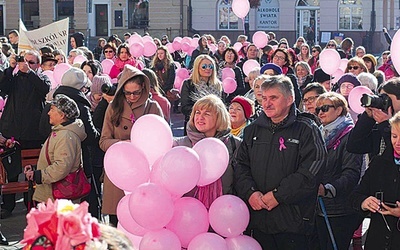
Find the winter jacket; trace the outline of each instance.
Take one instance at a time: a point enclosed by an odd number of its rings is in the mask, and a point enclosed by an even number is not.
[[[243,141],[240,146],[233,164],[235,180],[235,188],[241,198],[247,203],[252,193],[259,191],[264,194],[272,190],[275,198],[280,204],[270,211],[264,209],[257,211],[251,210],[249,229],[258,229],[267,234],[288,233],[306,234],[310,232],[310,226],[314,216],[317,196],[317,189],[320,182],[320,176],[326,166],[326,150],[321,133],[314,121],[299,113],[292,105],[285,123],[275,129],[271,128],[272,122],[263,112],[259,118],[245,128]]]
[[[383,197],[383,201],[394,203],[400,200],[400,187],[399,183],[400,177],[400,166],[394,163],[393,150],[392,146],[390,143],[383,154],[383,155],[375,157],[371,162],[359,185],[350,196],[349,200],[353,208],[361,213],[365,216],[369,213],[371,220],[365,244],[365,249],[400,249],[400,243],[399,218],[393,216],[385,215],[385,218],[392,232],[388,231],[388,230],[381,214],[377,212],[375,213],[370,213],[361,209],[361,205],[364,200],[370,196],[376,196],[376,192],[382,191],[384,193]]]
[[[130,133],[133,125],[131,117],[132,113],[136,119],[137,119],[146,114],[155,114],[163,117],[162,111],[158,103],[150,99],[149,98],[150,86],[149,79],[138,69],[131,67],[133,73],[131,77],[124,82],[121,81],[122,77],[120,78],[114,100],[115,102],[117,98],[125,98],[122,92],[124,86],[128,80],[135,76],[140,75],[145,76],[145,82],[143,91],[139,100],[130,106],[125,100],[123,103],[123,111],[121,120],[119,126],[116,126],[110,121],[114,111],[112,104],[108,105],[105,116],[101,135],[99,143],[101,149],[106,152],[110,146],[120,141],[130,140]],[[124,196],[124,192],[113,184],[105,174],[104,183],[103,203],[102,212],[105,214],[116,214],[116,208],[120,199]]]
[[[158,80],[158,81],[164,93],[165,93],[173,88],[174,83],[175,79],[176,67],[174,63],[171,63],[169,66],[168,70],[166,70],[163,68],[162,70],[158,70],[156,67],[150,68],[156,73]]]
[[[222,182],[223,194],[231,194],[235,193],[233,185],[233,174],[232,161],[237,148],[239,147],[241,140],[237,137],[230,135],[230,130],[225,130],[217,133],[214,138],[220,139],[226,146],[228,150],[229,154],[229,163],[227,169],[221,178]],[[178,146],[186,146],[192,148],[196,143],[202,139],[206,138],[204,134],[200,132],[195,128],[190,127],[188,123],[187,136],[174,138],[174,142],[173,147]]]
[[[52,183],[56,182],[63,179],[70,173],[74,172],[81,167],[82,154],[81,151],[81,143],[86,137],[84,126],[82,120],[78,119],[67,125],[58,125],[53,127],[52,131],[41,150],[37,164],[37,169],[34,173],[34,178],[37,185],[32,199],[39,202],[46,202],[50,198],[54,200],[52,193]],[[48,145],[48,154],[51,164],[49,165],[46,157],[46,153],[47,143]]]

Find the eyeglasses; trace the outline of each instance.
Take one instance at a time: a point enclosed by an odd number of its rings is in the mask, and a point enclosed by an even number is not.
[[[32,61],[28,61],[27,60],[28,64],[33,64],[31,65],[36,64],[38,63],[33,61]]]
[[[355,86],[351,83],[347,83],[349,84],[342,83],[344,84],[341,84],[340,89],[344,90],[347,89],[353,89],[354,87]]]
[[[315,110],[317,115],[318,115],[320,111],[324,112],[324,113],[329,111],[330,108],[335,108],[335,106],[333,105],[323,105],[319,107],[316,107]]]
[[[318,99],[319,95],[315,95],[317,96],[312,96],[308,98],[303,98],[303,103],[311,103],[315,101],[317,97]]]
[[[272,58],[276,58],[278,60],[282,61],[286,60],[286,58],[281,56],[275,56]]]
[[[312,50],[312,54],[313,53],[317,52],[317,50]]]
[[[352,69],[357,70],[359,69],[359,66],[348,66],[347,69],[350,70],[354,70]]]
[[[132,95],[137,96],[141,95],[143,89],[139,90],[136,91],[132,92],[131,92],[124,90],[123,91],[124,95],[128,97]]]
[[[214,68],[213,64],[202,64],[201,67],[203,70],[208,69],[206,68],[210,69],[214,69]]]
[[[327,47],[335,47],[335,44],[328,44]]]
[[[113,53],[115,51],[111,50],[108,50],[104,51],[104,53]]]

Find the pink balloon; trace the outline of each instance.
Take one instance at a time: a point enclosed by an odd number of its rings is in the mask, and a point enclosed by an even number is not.
[[[114,62],[110,59],[104,59],[101,63],[103,69],[103,73],[109,75],[110,72],[112,67],[114,64]]]
[[[176,51],[181,49],[181,45],[180,41],[176,40],[175,39],[172,43],[172,46],[174,49]]]
[[[132,45],[132,44],[136,43],[140,43],[143,44],[144,42],[142,37],[138,34],[132,34],[128,40],[128,44]]]
[[[398,52],[400,51],[400,33],[398,29],[397,31],[393,37],[390,48],[390,52],[392,62],[396,70],[396,71],[400,72],[400,56]]]
[[[224,68],[222,70],[222,80],[223,80],[228,77],[235,78],[235,73],[233,69],[228,67]]]
[[[320,54],[319,64],[323,71],[330,75],[332,74],[339,68],[341,60],[340,57],[339,53],[334,49],[324,49]]]
[[[224,195],[217,198],[211,205],[209,209],[209,214],[210,224],[216,233],[222,236],[227,237],[235,237],[243,233],[248,225],[250,218],[250,214],[246,204],[242,201],[239,197],[231,195]]]
[[[196,47],[192,47],[192,45],[189,50],[187,52],[188,55],[191,56],[192,56],[193,51],[197,48]]]
[[[54,77],[54,72],[50,70],[45,70],[47,71],[43,71],[42,74],[47,76],[49,79],[51,83],[51,89],[53,89],[57,88],[59,84],[56,83]]]
[[[226,77],[222,82],[224,92],[228,94],[232,93],[236,90],[237,86],[237,83],[235,79],[230,77]]]
[[[119,202],[117,208],[117,215],[119,223],[125,229],[130,233],[138,236],[142,236],[146,234],[146,233],[150,231],[141,226],[135,221],[130,213],[129,208],[129,203],[130,195],[125,195]]]
[[[133,192],[130,197],[129,202],[129,209],[131,214],[133,218],[138,224],[147,229],[151,230],[155,230],[160,229],[164,227],[169,223],[173,216],[174,208],[173,202],[169,193],[165,189],[158,185],[153,183],[146,183],[137,187]]]
[[[178,36],[174,38],[173,41],[176,41],[181,42],[183,38]]]
[[[61,63],[56,65],[53,72],[53,76],[56,83],[57,84],[61,84],[61,80],[63,75],[66,71],[72,67],[72,66],[67,63]]]
[[[206,249],[209,250],[228,250],[227,244],[224,239],[220,236],[214,233],[204,233],[195,237],[189,244],[187,250],[202,250]]]
[[[250,59],[246,61],[245,62],[243,65],[243,71],[246,76],[250,75],[249,74],[254,68],[259,67],[260,67],[260,65],[256,60]]]
[[[150,165],[152,165],[156,160],[162,156],[172,148],[173,140],[172,130],[167,122],[160,116],[153,114],[148,114],[138,118],[132,128],[130,137],[131,143],[142,150],[147,158]]]
[[[141,241],[143,237],[142,236],[138,236],[130,233],[125,229],[123,227],[119,222],[116,228],[126,235],[131,242],[134,248],[132,249],[137,250],[139,250],[139,246]]]
[[[248,0],[233,0],[232,5],[232,9],[235,15],[240,18],[242,19],[245,18],[248,13],[250,9],[250,4]]]
[[[192,190],[196,185],[200,177],[200,162],[198,154],[192,149],[187,147],[182,146],[178,146],[173,148],[167,152],[161,160],[159,168],[154,170],[154,175],[152,172],[152,176],[158,181],[154,183],[159,184],[172,194],[179,197],[188,192]]]
[[[171,54],[175,52],[175,50],[172,45],[172,43],[168,43],[167,45],[166,43],[166,46],[168,50],[169,53]]]
[[[191,37],[183,37],[181,41],[181,44],[186,43],[188,43],[190,46],[192,39]]]
[[[339,69],[340,69],[344,72],[346,71],[347,65],[349,60],[346,58],[344,58],[340,60],[340,62]]]
[[[237,42],[233,45],[233,48],[238,52],[239,52],[243,45],[241,44],[243,43]]]
[[[348,102],[350,107],[354,112],[358,114],[363,113],[365,109],[361,104],[361,98],[363,95],[364,94],[368,94],[370,95],[374,93],[367,87],[365,86],[356,86],[358,87],[354,87],[350,92],[348,98]]]
[[[114,144],[106,151],[104,159],[104,163],[105,171],[108,177],[112,183],[121,189],[129,191],[133,191],[139,185],[148,181],[150,176],[150,172],[149,163],[147,159],[142,150],[141,150],[131,143],[125,141],[121,141]]]
[[[262,248],[260,244],[253,238],[246,235],[239,235],[239,236],[232,238],[226,238],[225,240],[227,244],[229,250],[262,250]]]
[[[188,69],[184,68],[179,68],[181,69],[177,69],[176,72],[176,76],[180,77],[181,79],[185,79],[189,78],[190,74]]]
[[[180,69],[181,68],[181,64],[179,62],[175,61],[174,62],[176,69]]]
[[[209,184],[215,181],[221,177],[227,168],[229,160],[229,154],[227,149],[225,145],[221,140],[214,138],[205,138],[196,143],[193,148],[198,154],[200,158],[200,162],[201,170],[200,179],[197,186],[204,186]]]
[[[181,250],[181,244],[177,236],[172,232],[166,229],[162,229],[160,230],[148,232],[146,235],[144,235],[140,243],[140,249],[162,250]]]
[[[137,57],[141,57],[143,55],[144,49],[144,45],[141,43],[133,42],[135,43],[130,44],[130,52],[132,56]]]
[[[85,56],[81,55],[79,55],[75,57],[73,63],[74,64],[78,63],[81,64],[86,61],[88,60]]]
[[[143,55],[147,57],[151,57],[152,56],[156,53],[157,49],[157,45],[152,41],[144,43],[144,46]]]
[[[217,51],[217,46],[214,44],[209,44],[208,46],[211,52],[214,53]]]
[[[199,38],[193,38],[191,41],[191,45],[190,43],[191,47],[197,48],[199,45],[198,44]]]
[[[174,82],[174,88],[178,89],[180,93],[182,86],[184,80],[178,76],[176,76]]]
[[[181,47],[182,51],[184,52],[188,52],[190,50],[191,46],[190,47],[190,42],[182,42]]]
[[[182,247],[187,248],[191,240],[198,235],[202,233],[206,233],[209,227],[208,214],[207,210],[203,204],[198,200],[194,198],[190,197],[184,197],[177,200],[174,204],[174,214],[171,220],[166,227],[177,235],[182,245]]]
[[[340,78],[344,73],[339,67],[332,75],[332,79],[333,78],[335,82],[339,80]]]
[[[0,110],[4,110],[3,109],[5,105],[5,102],[2,96],[0,96]]]
[[[258,31],[254,33],[252,39],[254,44],[259,48],[264,48],[268,43],[268,35],[263,31]]]
[[[153,38],[150,36],[147,35],[142,37],[143,43],[144,44],[147,42],[154,42]]]

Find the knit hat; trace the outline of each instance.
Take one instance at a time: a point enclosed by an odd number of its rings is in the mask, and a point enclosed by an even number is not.
[[[330,75],[326,73],[320,68],[319,68],[315,70],[314,75],[314,81],[320,83],[322,83],[328,80],[330,80]]]
[[[345,73],[347,74],[342,75],[342,77],[340,77],[337,83],[338,89],[340,89],[341,84],[345,82],[353,83],[354,87],[362,85],[358,79],[354,74],[350,73]]]
[[[91,91],[92,94],[102,94],[101,87],[105,84],[110,86],[112,85],[110,77],[107,75],[95,75],[93,78],[92,82]]]
[[[86,86],[88,82],[88,79],[86,73],[82,70],[78,68],[74,67],[72,67],[66,71],[63,75],[61,81],[61,85],[71,87],[79,90]]]
[[[241,96],[236,96],[236,97],[232,99],[231,103],[235,102],[239,103],[242,107],[244,111],[245,117],[247,119],[249,119],[254,113],[254,103],[249,99],[245,97]]]
[[[367,59],[368,60],[372,62],[374,66],[372,67],[376,67],[377,63],[377,60],[374,55],[370,54],[366,54],[363,56],[363,60]]]
[[[260,73],[263,74],[266,70],[270,69],[274,70],[275,74],[279,75],[282,74],[282,68],[279,66],[273,63],[268,63],[264,65],[261,68]]]
[[[74,100],[63,94],[57,94],[53,100],[51,101],[51,105],[53,105],[58,109],[64,113],[66,117],[70,120],[73,120],[80,116],[80,112],[76,103]]]

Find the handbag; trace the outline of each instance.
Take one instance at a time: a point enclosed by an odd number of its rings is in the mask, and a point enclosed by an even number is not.
[[[72,200],[79,199],[89,194],[91,190],[91,185],[86,176],[81,165],[77,171],[68,174],[65,178],[54,183],[52,183],[52,194],[55,199],[68,199]],[[49,165],[51,165],[50,156],[49,158],[48,150],[49,142],[51,137],[50,135],[46,145],[46,149],[45,151],[46,155],[46,159]]]

